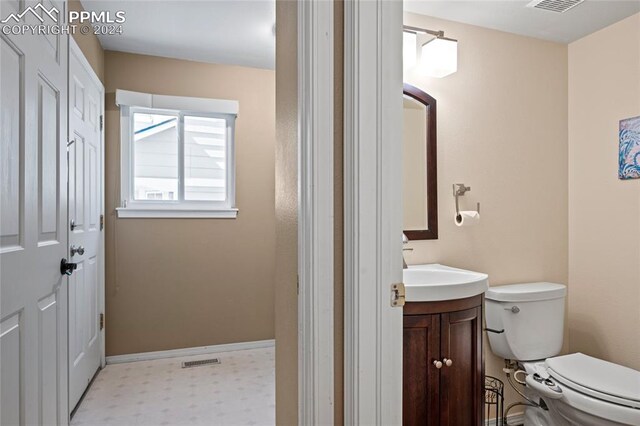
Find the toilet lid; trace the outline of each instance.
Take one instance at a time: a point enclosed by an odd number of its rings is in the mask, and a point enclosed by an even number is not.
[[[585,355],[581,353],[573,354],[545,359],[545,363],[550,374],[559,382],[578,391],[599,399],[637,408],[640,408],[640,372],[632,369]]]

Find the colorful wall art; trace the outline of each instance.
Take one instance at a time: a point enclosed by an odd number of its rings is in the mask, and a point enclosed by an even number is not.
[[[619,179],[635,179],[640,178],[640,116],[621,120],[619,124],[619,171],[618,173]]]

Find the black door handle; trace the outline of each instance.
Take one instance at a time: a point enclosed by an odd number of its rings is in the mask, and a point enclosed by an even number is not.
[[[67,259],[63,258],[61,261],[60,266],[60,271],[62,275],[70,275],[74,272],[73,271],[77,269],[77,263],[67,262]]]

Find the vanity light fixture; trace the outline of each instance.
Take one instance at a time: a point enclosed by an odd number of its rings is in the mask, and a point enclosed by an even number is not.
[[[443,31],[436,31],[415,27],[403,26],[403,59],[404,63],[407,68],[416,63],[415,59],[417,42],[419,34],[427,34],[435,37],[421,45],[420,66],[427,76],[441,78],[451,74],[457,71],[457,40],[445,37]]]
[[[405,69],[409,69],[416,65],[417,57],[417,34],[410,32],[403,32],[403,65]]]

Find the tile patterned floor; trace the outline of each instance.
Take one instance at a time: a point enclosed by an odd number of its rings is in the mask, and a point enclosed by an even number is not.
[[[71,421],[71,426],[163,426],[198,426],[202,425],[219,426],[253,425],[260,426],[275,426],[275,376],[274,347],[205,355],[108,365],[98,375]],[[220,358],[221,364],[181,369],[181,362],[212,358]]]

